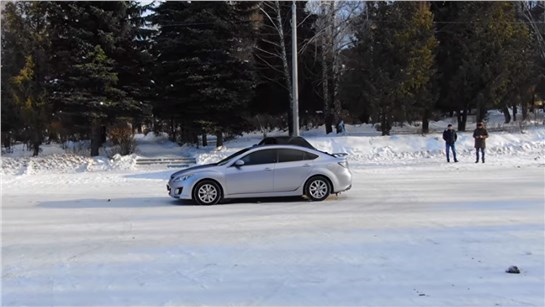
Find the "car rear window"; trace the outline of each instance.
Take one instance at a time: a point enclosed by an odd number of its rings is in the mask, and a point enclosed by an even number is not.
[[[292,149],[280,149],[279,152],[278,158],[278,162],[282,163],[283,162],[290,162],[306,160],[311,160],[315,159],[319,156],[305,151],[304,151]]]

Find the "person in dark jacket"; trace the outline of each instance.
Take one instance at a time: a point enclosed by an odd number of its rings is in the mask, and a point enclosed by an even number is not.
[[[339,133],[344,135],[345,133],[345,125],[343,120],[339,120],[341,121],[337,124],[337,134],[339,134]]]
[[[443,138],[445,142],[446,146],[446,152],[447,162],[450,162],[450,156],[449,158],[450,149],[452,149],[453,157],[454,158],[454,162],[458,162],[456,156],[455,143],[457,139],[457,134],[456,132],[453,128],[451,124],[449,124],[446,129],[443,133]]]
[[[489,136],[487,131],[482,122],[477,123],[477,127],[474,131],[473,136],[475,140],[476,158],[475,164],[479,162],[479,151],[481,151],[482,164],[483,163],[485,163],[485,157],[486,139]]]

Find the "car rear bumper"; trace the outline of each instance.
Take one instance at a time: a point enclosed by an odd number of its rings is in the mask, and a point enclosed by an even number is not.
[[[348,168],[343,170],[345,171],[339,172],[341,173],[337,172],[336,177],[336,182],[334,183],[335,189],[334,188],[334,193],[338,193],[346,191],[352,188],[352,175]]]
[[[335,193],[339,193],[347,191],[351,189],[352,187],[352,185],[349,185],[346,189],[338,191]]]

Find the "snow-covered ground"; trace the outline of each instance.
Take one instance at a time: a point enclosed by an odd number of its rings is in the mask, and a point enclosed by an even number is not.
[[[417,306],[545,306],[545,221],[545,128],[529,128],[523,133],[493,132],[488,142],[487,164],[475,164],[470,133],[460,133],[457,146],[461,162],[446,164],[440,135],[410,135],[378,136],[367,126],[349,126],[347,136],[323,136],[320,129],[303,133],[314,146],[332,152],[348,152],[354,177],[352,190],[317,204],[296,198],[285,199],[229,201],[222,205],[202,207],[170,199],[166,193],[166,179],[173,170],[162,167],[138,168],[133,161],[139,156],[193,156],[201,163],[213,161],[243,147],[257,143],[261,136],[253,133],[228,142],[223,149],[178,147],[161,136],[138,136],[139,151],[137,155],[112,159],[84,157],[45,147],[43,157],[29,158],[17,151],[2,157],[2,305],[108,305],[270,305]],[[511,265],[518,266],[522,274],[509,274],[504,271]]]

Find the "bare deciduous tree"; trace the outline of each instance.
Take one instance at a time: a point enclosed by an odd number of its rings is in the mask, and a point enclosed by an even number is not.
[[[352,44],[351,36],[352,34],[352,19],[361,13],[364,7],[361,2],[353,1],[321,1],[318,3],[311,3],[308,10],[318,12],[319,16],[315,24],[315,29],[316,35],[302,46],[302,50],[312,44],[320,46],[319,52],[321,53],[322,69],[321,84],[322,82],[322,93],[324,104],[324,114],[326,122],[326,133],[332,132],[332,123],[337,123],[340,119],[341,105],[338,93],[339,85],[343,69],[341,52]]]

